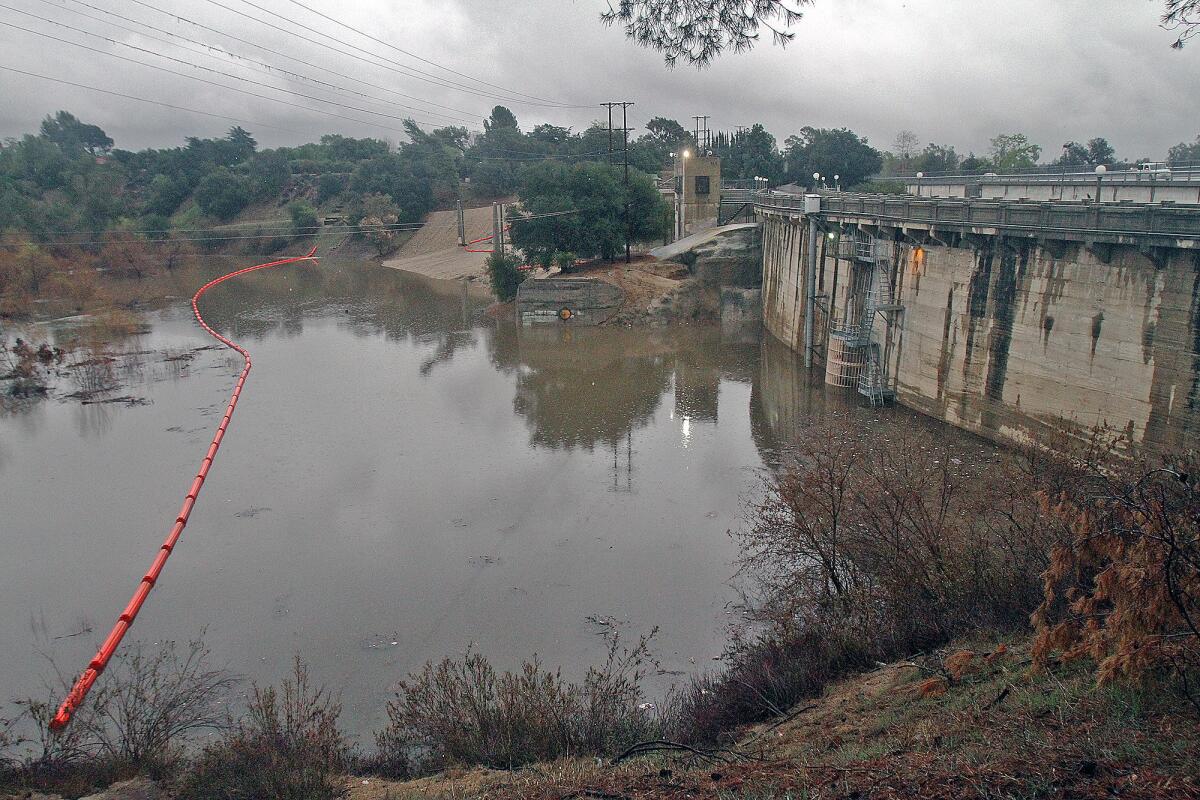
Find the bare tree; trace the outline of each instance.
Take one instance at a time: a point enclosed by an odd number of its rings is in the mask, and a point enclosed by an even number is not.
[[[920,142],[916,134],[910,130],[905,129],[900,131],[895,138],[894,145],[896,155],[907,161],[916,156],[920,151]]]
[[[812,0],[619,0],[600,16],[606,25],[621,24],[628,36],[639,44],[663,52],[667,66],[674,66],[680,58],[697,67],[706,66],[717,56],[728,50],[743,52],[752,48],[758,39],[760,25],[770,30],[775,43],[784,46],[795,37],[787,29],[801,19],[801,7],[811,4]]]

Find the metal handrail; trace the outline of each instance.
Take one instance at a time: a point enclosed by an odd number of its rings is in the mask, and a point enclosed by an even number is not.
[[[1114,203],[1062,200],[1041,201],[962,198],[920,198],[905,196],[857,193],[822,193],[820,215],[825,218],[845,216],[867,216],[875,219],[902,222],[920,221],[943,227],[981,227],[1050,230],[1101,235],[1145,235],[1192,238],[1200,238],[1200,204],[1183,204],[1166,201],[1151,203],[1122,202]],[[755,208],[804,213],[804,196],[774,192],[755,192],[754,197]]]

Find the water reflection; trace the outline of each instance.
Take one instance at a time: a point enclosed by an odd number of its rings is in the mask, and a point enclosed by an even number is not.
[[[574,674],[605,656],[593,618],[622,620],[633,637],[660,625],[659,653],[667,670],[703,669],[724,647],[734,546],[728,537],[756,475],[815,414],[871,412],[809,380],[792,353],[776,343],[728,339],[715,327],[644,329],[526,328],[487,315],[490,298],[478,288],[352,265],[324,262],[317,268],[269,270],[206,294],[204,312],[213,327],[249,344],[256,365],[232,430],[162,587],[134,629],[144,639],[190,636],[206,627],[216,657],[254,680],[276,680],[297,650],[344,696],[348,725],[362,733],[375,725],[389,686],[419,665],[475,646],[508,668],[534,652]],[[30,691],[41,668],[25,621],[37,617],[55,637],[77,631],[80,614],[96,616],[100,633],[50,640],[54,654],[72,663],[85,657],[129,592],[131,571],[153,552],[224,407],[241,359],[206,347],[183,300],[153,319],[153,329],[135,348],[147,352],[122,391],[149,401],[146,406],[49,401],[30,413],[0,419],[0,508],[4,508],[3,545],[20,556],[0,563],[0,658],[0,696]],[[165,351],[193,353],[188,359],[164,361]]]

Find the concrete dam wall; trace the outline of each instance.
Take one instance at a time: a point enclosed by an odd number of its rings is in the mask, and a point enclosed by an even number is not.
[[[814,277],[814,357],[831,384],[854,385],[846,373],[869,368],[873,357],[896,402],[990,438],[1010,442],[1046,441],[1051,435],[1087,436],[1097,426],[1154,449],[1175,449],[1200,445],[1200,250],[1138,243],[1107,243],[1006,235],[1005,231],[962,232],[916,231],[900,226],[852,224],[823,218],[814,242],[819,254]],[[806,217],[759,211],[763,226],[763,312],[765,329],[788,346],[802,351],[807,293],[805,282],[809,231]],[[852,353],[865,353],[855,365]]]

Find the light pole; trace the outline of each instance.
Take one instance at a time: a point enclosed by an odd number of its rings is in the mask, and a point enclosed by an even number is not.
[[[834,175],[835,187],[836,191],[840,192],[840,177],[839,173]]]
[[[812,177],[814,181],[814,191],[820,189],[822,180],[821,176],[819,172],[814,172]]]
[[[680,211],[679,215],[680,227],[679,238],[686,236],[686,161],[690,154],[689,149],[683,149],[680,154],[681,174]]]
[[[1099,205],[1101,201],[1102,181],[1104,175],[1107,171],[1107,167],[1102,164],[1095,167],[1096,183],[1096,204]]]
[[[1061,172],[1059,198],[1061,200],[1065,199],[1064,193],[1065,191],[1065,181],[1068,164],[1067,164],[1071,143],[1063,143],[1062,157],[1060,158]]]
[[[917,184],[917,196],[920,197],[922,193],[922,181],[924,177],[924,173],[921,171],[916,172]]]

